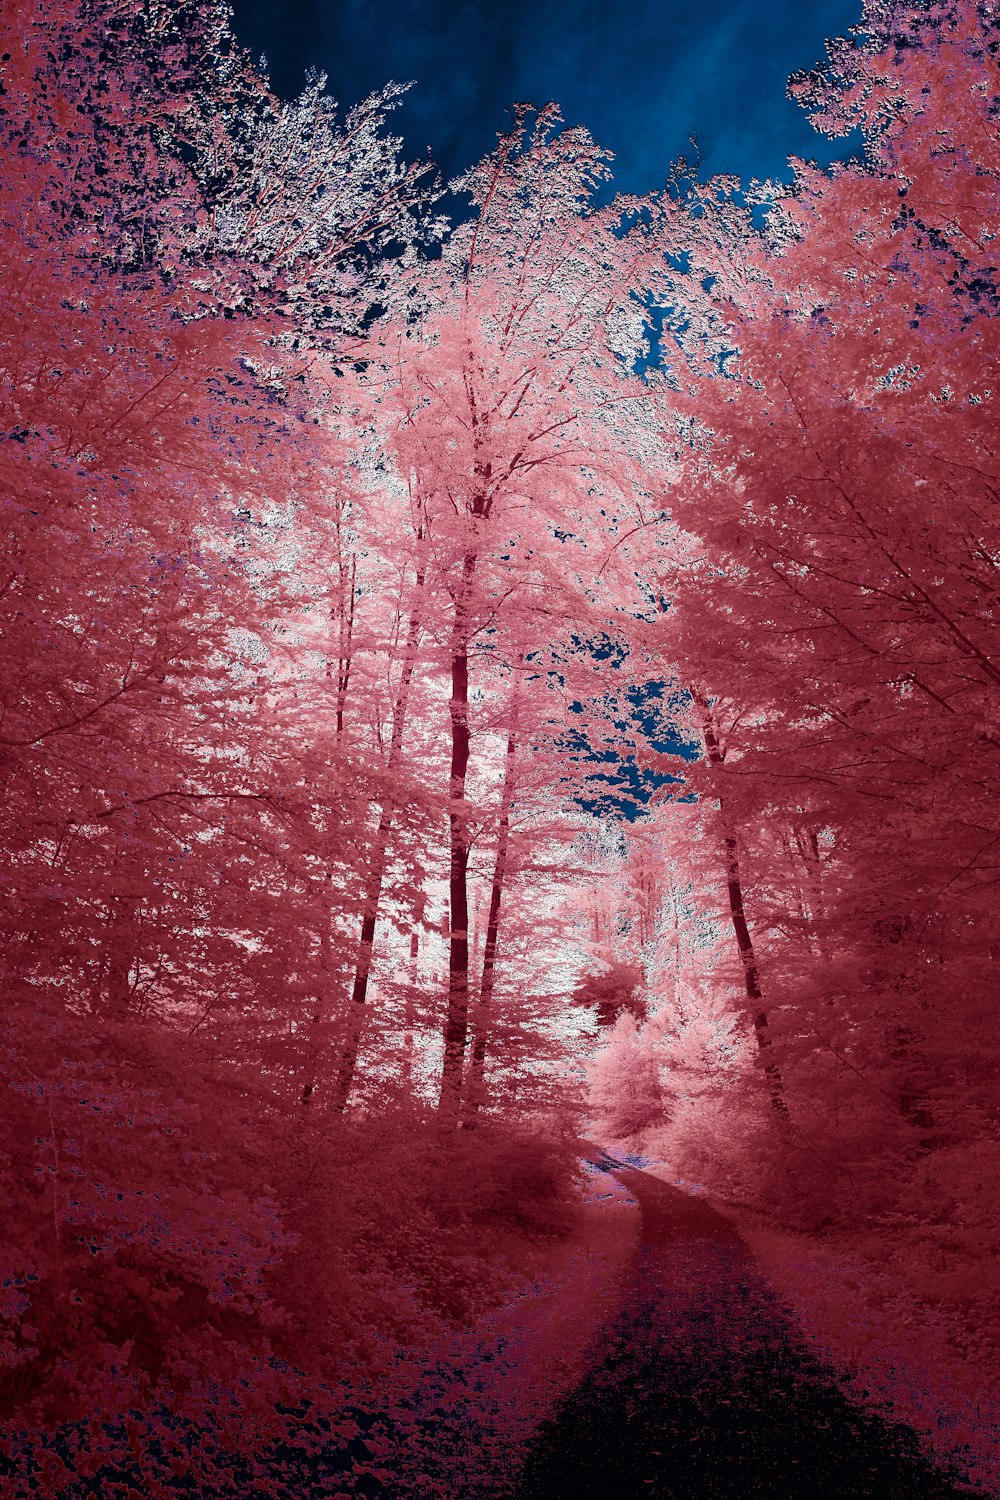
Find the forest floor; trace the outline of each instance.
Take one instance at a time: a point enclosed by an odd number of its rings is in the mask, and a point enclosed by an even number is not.
[[[949,1367],[926,1325],[907,1324],[903,1298],[883,1299],[846,1246],[739,1222],[715,1212],[702,1192],[680,1192],[663,1164],[611,1174],[589,1167],[574,1233],[532,1250],[522,1292],[428,1355],[403,1406],[422,1416],[393,1445],[391,1489],[350,1493],[446,1495],[452,1500],[578,1500],[592,1494],[877,1496],[881,1500],[967,1493],[923,1466],[911,1428],[926,1438],[942,1467],[972,1474],[980,1494],[999,1495],[984,1395],[969,1369]],[[860,1451],[861,1481],[847,1477]]]
[[[960,1310],[929,1303],[917,1277],[907,1277],[905,1255],[888,1261],[875,1253],[872,1232],[859,1230],[812,1234],[791,1232],[744,1208],[737,1208],[706,1193],[706,1201],[733,1221],[773,1293],[792,1311],[816,1358],[833,1369],[847,1396],[882,1410],[917,1430],[941,1464],[956,1463],[986,1495],[1000,1496],[1000,1376],[990,1340],[970,1351],[968,1329],[960,1325]],[[644,1169],[666,1183],[677,1184],[675,1174],[661,1162],[649,1162]]]
[[[362,1416],[361,1462],[350,1477],[335,1458],[324,1494],[338,1500],[362,1496],[419,1496],[448,1500],[505,1500],[511,1495],[531,1439],[541,1423],[583,1379],[601,1335],[620,1313],[640,1237],[640,1212],[633,1196],[609,1174],[587,1167],[571,1234],[526,1246],[523,1239],[510,1247],[520,1269],[521,1291],[488,1310],[468,1325],[415,1352],[392,1374],[347,1398],[357,1411],[371,1413],[372,1425]]]
[[[877,1403],[846,1391],[804,1335],[794,1314],[768,1284],[738,1229],[697,1195],[683,1191],[646,1171],[625,1169],[620,1175],[641,1209],[641,1243],[629,1267],[625,1299],[591,1352],[587,1374],[534,1434],[515,1491],[518,1500],[603,1500],[610,1492],[629,1499],[654,1493],[663,1500],[703,1500],[706,1496],[794,1500],[952,1500],[969,1493],[966,1486],[927,1460],[912,1428]]]
[[[473,1329],[477,1340],[504,1348],[506,1359],[497,1363],[483,1393],[489,1406],[501,1413],[506,1442],[520,1447],[563,1395],[570,1391],[585,1374],[590,1351],[601,1330],[619,1313],[628,1285],[628,1270],[640,1240],[640,1214],[635,1198],[609,1173],[589,1169],[583,1188],[580,1216],[571,1238],[535,1252],[528,1268],[530,1283],[515,1301],[486,1315]]]
[[[870,1235],[843,1233],[819,1238],[741,1222],[740,1232],[753,1250],[764,1275],[795,1314],[818,1357],[833,1366],[847,1393],[879,1404],[923,1435],[940,1462],[956,1461],[987,1495],[1000,1496],[1000,1372],[987,1358],[956,1352],[956,1319],[946,1308],[930,1306],[918,1289],[870,1255]]]
[[[570,1235],[520,1245],[521,1290],[464,1327],[445,1336],[358,1396],[359,1438],[348,1453],[331,1453],[325,1479],[315,1467],[297,1490],[286,1472],[284,1494],[455,1500],[579,1500],[610,1494],[699,1497],[719,1495],[916,1500],[970,1493],[924,1464],[913,1434],[924,1436],[942,1468],[971,1475],[979,1495],[1000,1496],[998,1403],[988,1406],[987,1382],[949,1349],[945,1330],[918,1313],[912,1296],[878,1278],[850,1240],[791,1234],[721,1208],[689,1183],[682,1192],[666,1165],[636,1160],[645,1170],[619,1169],[594,1149],[582,1184],[578,1212]]]
[[[880,1281],[849,1240],[796,1235],[725,1212],[689,1183],[682,1192],[666,1165],[633,1159],[643,1170],[624,1167],[593,1149],[587,1162],[571,1233],[520,1245],[521,1291],[345,1396],[358,1436],[310,1458],[282,1448],[267,1471],[274,1495],[350,1500],[584,1500],[613,1493],[704,1500],[705,1496],[917,1500],[968,1493],[924,1466],[909,1428],[925,1436],[943,1467],[956,1458],[984,1495],[1000,1496],[1000,1401],[988,1405],[987,1381],[947,1349],[946,1329],[928,1322],[900,1290]],[[844,1476],[861,1453],[861,1487]]]

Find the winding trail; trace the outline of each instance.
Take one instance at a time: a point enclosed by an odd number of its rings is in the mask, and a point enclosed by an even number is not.
[[[752,1255],[731,1224],[704,1203],[642,1171],[627,1169],[614,1174],[638,1201],[642,1216],[641,1244],[631,1265],[622,1308],[598,1341],[588,1373],[536,1433],[515,1491],[517,1500],[589,1500],[654,1496],[659,1500],[768,1497],[772,1500],[944,1500],[971,1492],[929,1464],[909,1429],[851,1403],[807,1348],[799,1330],[758,1273]]]

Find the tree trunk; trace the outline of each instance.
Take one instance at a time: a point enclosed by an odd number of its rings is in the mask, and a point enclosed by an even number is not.
[[[346,607],[342,596],[340,609],[339,630],[336,710],[336,736],[339,743],[343,735],[345,713],[353,661],[353,641],[356,605],[356,579],[357,559],[353,553],[351,559],[349,596]]]
[[[680,920],[680,898],[678,890],[672,879],[669,879],[669,891],[672,917],[670,945],[673,961],[671,966],[673,991],[671,1013],[681,1025],[686,1021],[686,1011],[683,998],[682,942]]]
[[[416,999],[419,970],[419,948],[420,944],[419,931],[414,928],[410,941],[410,964],[407,989],[404,1004],[404,1038],[401,1080],[406,1093],[412,1093],[414,1066],[416,1014]]]
[[[814,828],[801,825],[793,828],[788,841],[789,857],[794,862],[796,852],[805,877],[796,879],[800,889],[799,903],[807,945],[812,955],[820,964],[825,975],[829,973],[830,961],[824,932],[825,916],[821,881],[822,864],[817,834]],[[833,996],[827,993],[826,1004],[833,1004]]]
[[[330,1010],[333,987],[331,946],[328,913],[329,898],[323,890],[317,900],[320,930],[320,966],[322,979],[316,995],[316,1008],[311,1018],[307,1060],[305,1069],[306,1079],[301,1090],[301,1103],[306,1108],[310,1107],[321,1071],[327,1045],[330,1022]],[[328,871],[325,883],[328,887],[332,879],[332,874]]]
[[[373,956],[374,941],[387,862],[388,848],[396,811],[391,788],[391,778],[399,766],[409,696],[415,665],[417,646],[422,626],[419,611],[415,609],[410,618],[406,655],[393,709],[393,724],[387,768],[388,792],[382,804],[378,825],[370,854],[368,877],[365,885],[361,927],[354,978],[349,1002],[346,1027],[333,1091],[333,1107],[341,1112],[346,1108],[355,1075],[364,1021]],[[425,576],[422,570],[416,577],[417,599],[422,591]]]
[[[475,1024],[474,1039],[465,1092],[466,1126],[470,1128],[485,1096],[484,1082],[485,1060],[494,986],[501,908],[506,880],[511,806],[513,794],[513,769],[516,750],[516,729],[513,723],[508,734],[498,827],[497,843],[484,950],[482,972]]]
[[[726,881],[731,920],[744,975],[744,984],[758,1049],[773,1107],[784,1118],[788,1113],[780,1068],[774,1060],[756,955],[745,913],[738,844],[735,832],[729,825],[724,799],[719,788],[717,793],[723,825],[723,841]],[[717,770],[724,764],[724,755],[706,698],[694,695],[703,712],[703,732],[709,763]]]
[[[395,803],[387,799],[382,806],[376,835],[370,854],[369,876],[366,883],[357,961],[348,1007],[345,1032],[334,1086],[333,1103],[335,1110],[342,1112],[346,1107],[354,1080],[363,1029],[373,957],[374,940],[387,861],[388,846],[395,815]]]
[[[330,608],[331,625],[336,627],[337,645],[337,661],[335,691],[335,731],[338,745],[344,733],[346,708],[353,663],[353,645],[357,600],[357,554],[351,549],[348,563],[345,539],[346,497],[342,495],[334,523],[336,539],[336,563],[338,578],[336,604]],[[332,684],[334,677],[332,656],[327,662],[327,676]]]
[[[467,379],[474,454],[473,479],[474,491],[467,513],[469,527],[459,583],[454,595],[454,616],[451,644],[451,693],[449,707],[451,735],[451,758],[449,782],[449,905],[450,923],[448,1005],[444,1031],[444,1046],[439,1111],[446,1120],[459,1121],[468,1029],[469,924],[468,895],[469,835],[465,793],[470,752],[469,701],[469,646],[472,633],[472,596],[479,556],[482,524],[488,520],[491,511],[492,463],[489,454],[488,423],[484,424],[476,403],[474,382]]]
[[[450,918],[448,1006],[444,1032],[444,1053],[439,1108],[445,1116],[458,1116],[468,1030],[469,917],[468,895],[469,832],[465,796],[470,750],[470,734],[468,716],[469,662],[468,600],[476,566],[476,553],[469,552],[463,560],[462,587],[456,601],[455,623],[452,638],[450,716],[451,738],[449,831],[450,841],[449,874],[449,908]]]

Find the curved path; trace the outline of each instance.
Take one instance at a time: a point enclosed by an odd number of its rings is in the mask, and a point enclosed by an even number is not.
[[[643,1231],[620,1312],[595,1350],[590,1371],[536,1434],[515,1491],[518,1500],[606,1500],[653,1496],[657,1500],[769,1497],[773,1500],[861,1500],[939,1500],[971,1493],[924,1461],[913,1432],[849,1402],[832,1378],[807,1350],[800,1333],[756,1270],[752,1256],[730,1223],[703,1203],[641,1171],[615,1173],[640,1204]]]

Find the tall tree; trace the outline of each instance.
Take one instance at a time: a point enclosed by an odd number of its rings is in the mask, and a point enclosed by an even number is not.
[[[399,336],[396,356],[401,373],[399,399],[406,416],[397,441],[400,461],[425,495],[447,614],[440,639],[449,684],[450,914],[448,1014],[445,1029],[441,1108],[450,1117],[458,1112],[468,1032],[470,810],[466,793],[471,751],[470,689],[475,652],[484,650],[483,635],[527,594],[553,580],[552,556],[568,565],[573,547],[579,557],[602,493],[619,488],[633,464],[615,430],[640,392],[631,366],[642,350],[643,311],[634,296],[652,247],[638,204],[618,200],[607,209],[595,206],[595,190],[607,171],[606,157],[581,130],[559,130],[559,115],[551,106],[531,123],[523,112],[514,131],[464,181],[477,217],[453,236],[425,291],[427,309],[419,326]]]
[[[919,1150],[961,1124],[970,1094],[959,1067],[995,947],[995,819],[992,813],[995,695],[996,465],[991,435],[998,299],[991,240],[1000,166],[988,119],[996,24],[972,5],[868,8],[859,36],[831,46],[830,65],[792,83],[821,126],[837,132],[862,124],[869,160],[820,171],[798,163],[796,184],[773,204],[761,233],[725,184],[696,189],[690,297],[708,287],[702,322],[726,329],[725,376],[678,361],[681,389],[665,401],[664,432],[682,480],[671,497],[672,515],[692,536],[663,567],[656,586],[671,608],[647,631],[709,698],[728,701],[734,726],[718,780],[740,842],[742,905],[767,948],[771,1019],[809,1078],[813,1057],[838,1055],[872,1099],[894,1100],[897,1117],[910,1122]],[[993,1062],[984,1057],[975,1106],[991,1110]]]

